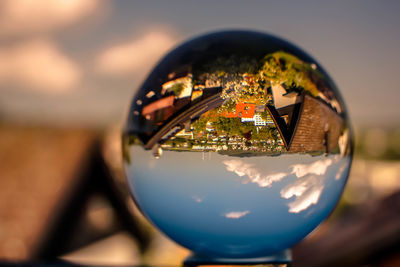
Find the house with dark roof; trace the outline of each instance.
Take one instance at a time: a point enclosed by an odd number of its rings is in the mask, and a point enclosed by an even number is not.
[[[302,102],[287,106],[293,109],[290,123],[288,124],[282,117],[274,106],[267,105],[267,109],[274,121],[287,151],[293,153],[302,153],[320,151],[330,152],[339,149],[339,141],[344,125],[344,119],[334,111],[330,106],[306,93],[302,93]]]
[[[288,152],[300,152],[323,151],[329,153],[339,149],[339,141],[344,125],[344,119],[336,113],[332,108],[323,102],[308,95],[305,95],[296,127],[288,147]]]
[[[175,110],[174,106],[175,96],[171,95],[155,101],[143,107],[141,115],[142,114],[147,120],[151,120],[153,121],[158,117],[157,114],[162,113],[161,117],[163,117],[159,119],[164,120],[171,116]]]

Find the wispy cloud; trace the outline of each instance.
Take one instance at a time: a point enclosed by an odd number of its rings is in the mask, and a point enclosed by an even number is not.
[[[203,201],[203,198],[196,196],[192,196],[192,198],[195,202],[200,203]]]
[[[267,175],[263,175],[253,164],[245,163],[244,161],[236,159],[226,160],[222,162],[226,165],[226,169],[237,174],[238,176],[248,178],[242,182],[247,182],[249,181],[257,184],[261,187],[271,187],[272,184],[281,180],[287,176],[288,174],[284,172],[274,173]]]
[[[319,160],[311,164],[296,164],[291,166],[292,170],[291,173],[296,175],[298,178],[303,177],[309,174],[321,175],[325,174],[326,171],[328,167],[332,164],[332,160],[330,159],[326,159],[322,160]]]
[[[237,159],[227,160],[223,161],[227,170],[233,172],[239,176],[244,178],[243,183],[250,182],[255,183],[261,187],[271,187],[273,183],[278,182],[291,175],[295,175],[298,179],[294,182],[284,187],[280,193],[282,198],[289,199],[293,198],[295,199],[288,204],[290,213],[298,213],[307,209],[312,205],[317,203],[324,188],[326,169],[339,159],[339,157],[334,157],[332,158],[326,158],[318,160],[310,164],[294,164],[289,167],[290,172],[278,172],[266,175],[262,174],[260,170],[253,165],[255,164],[246,163],[242,160]],[[343,172],[342,168],[339,169],[339,173]]]
[[[327,159],[322,159],[310,164],[296,164],[290,167],[292,168],[291,173],[296,175],[299,179],[283,188],[280,193],[282,198],[289,199],[293,197],[296,198],[288,204],[289,208],[289,212],[294,213],[298,213],[307,209],[312,205],[318,203],[321,194],[324,188],[325,179],[326,179],[325,175],[328,167],[333,163],[333,159],[325,158]]]
[[[223,214],[225,215],[223,216],[229,219],[238,219],[243,217],[250,213],[250,211],[248,210],[244,211],[234,211]]]
[[[12,46],[13,47],[0,47],[0,84],[11,84],[51,93],[67,91],[74,87],[79,82],[81,75],[80,68],[69,58],[64,54],[50,41],[37,39]]]
[[[98,9],[100,5],[98,0],[42,0],[38,1],[32,0],[4,0],[0,2],[0,35],[14,36],[16,35],[36,33],[41,33],[50,31],[67,26],[93,14],[94,11]]]
[[[120,44],[117,44],[106,49],[98,55],[96,66],[97,70],[102,73],[114,76],[124,75],[134,73],[150,67],[156,63],[164,53],[165,53],[176,43],[176,35],[170,31],[150,31],[142,36]]]
[[[293,201],[288,204],[289,208],[289,212],[294,213],[298,213],[308,208],[312,205],[317,203],[322,192],[324,188],[324,178],[314,175],[308,175],[288,185],[281,190],[281,194],[282,198],[289,199],[295,197],[294,201]]]

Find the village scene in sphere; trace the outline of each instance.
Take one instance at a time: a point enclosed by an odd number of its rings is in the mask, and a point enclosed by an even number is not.
[[[167,80],[161,84],[161,88],[148,91],[144,98],[136,100],[136,108],[133,113],[147,132],[129,137],[129,144],[140,144],[147,150],[152,150],[155,157],[160,157],[163,150],[178,151],[219,152],[219,154],[242,157],[262,155],[277,156],[283,153],[308,153],[314,155],[333,153],[348,154],[347,138],[348,132],[342,116],[343,110],[324,76],[315,64],[305,62],[288,53],[279,51],[267,55],[260,60],[240,56],[220,57],[201,64],[185,66],[169,74]]]

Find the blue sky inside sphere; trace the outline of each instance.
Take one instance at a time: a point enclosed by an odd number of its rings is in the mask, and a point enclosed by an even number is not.
[[[307,154],[284,154],[274,157],[233,157],[212,152],[177,152],[167,151],[159,158],[155,158],[152,152],[135,145],[130,147],[131,163],[126,165],[126,172],[129,185],[136,202],[143,212],[155,225],[176,242],[192,250],[212,255],[232,257],[236,256],[255,257],[277,252],[292,246],[303,238],[331,213],[339,198],[346,182],[350,160],[350,156],[330,155],[311,156]]]

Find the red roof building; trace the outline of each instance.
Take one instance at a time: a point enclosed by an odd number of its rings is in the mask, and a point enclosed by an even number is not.
[[[244,118],[253,118],[255,111],[256,106],[255,104],[245,103],[237,103],[236,106],[236,112],[234,113],[229,113],[225,115],[225,117],[230,118],[237,118],[235,117]]]

